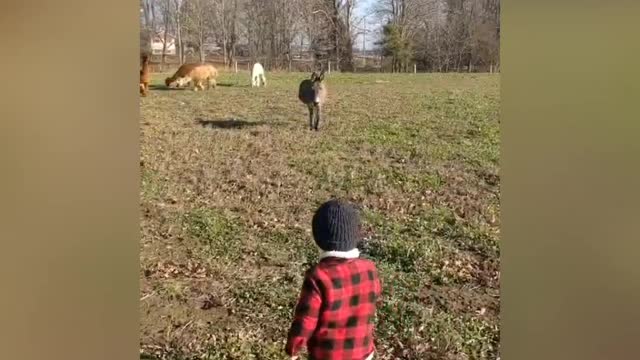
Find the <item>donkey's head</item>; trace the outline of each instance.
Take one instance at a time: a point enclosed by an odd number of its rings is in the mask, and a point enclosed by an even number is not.
[[[313,71],[310,78],[312,82],[317,83],[315,82],[320,83],[323,81],[325,72],[324,70],[319,71],[321,72]]]

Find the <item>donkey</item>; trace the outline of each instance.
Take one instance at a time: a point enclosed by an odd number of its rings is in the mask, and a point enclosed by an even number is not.
[[[298,96],[301,101],[306,104],[309,110],[309,120],[310,130],[316,130],[317,132],[321,116],[322,105],[325,103],[327,95],[327,88],[324,82],[323,84],[324,76],[324,68],[319,74],[314,71],[311,75],[310,79],[305,79],[300,83]]]
[[[257,62],[253,65],[252,74],[251,72],[252,87],[255,87],[266,86],[266,79],[264,70],[263,66],[259,63]]]

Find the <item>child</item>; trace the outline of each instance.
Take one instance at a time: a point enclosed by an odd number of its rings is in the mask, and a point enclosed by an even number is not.
[[[306,272],[301,294],[295,309],[293,322],[289,332],[285,352],[293,359],[297,359],[299,351],[306,343],[310,360],[369,360],[373,358],[374,346],[373,338],[376,304],[381,294],[381,286],[376,268],[373,262],[365,259],[360,259],[357,247],[359,241],[360,223],[358,211],[348,203],[338,200],[331,200],[321,205],[315,214],[312,223],[313,236],[317,245],[322,251],[319,262]]]

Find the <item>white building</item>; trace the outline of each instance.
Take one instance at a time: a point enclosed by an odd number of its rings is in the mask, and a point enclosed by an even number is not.
[[[163,39],[164,41],[164,34],[159,34],[152,37],[151,49],[153,55],[162,55],[163,51],[164,44]],[[177,51],[176,46],[176,40],[174,36],[167,34],[167,43],[165,51],[165,55],[176,55]]]

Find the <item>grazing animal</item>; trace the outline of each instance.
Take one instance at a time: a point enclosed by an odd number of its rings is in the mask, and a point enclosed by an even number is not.
[[[148,55],[142,55],[142,67],[140,71],[140,94],[146,97],[149,89],[149,85],[151,78],[149,64],[149,59]]]
[[[327,89],[326,84],[323,82],[324,78],[324,69],[319,74],[314,71],[311,75],[310,79],[305,79],[300,83],[298,96],[301,101],[306,104],[309,110],[309,124],[311,130],[318,130],[318,126],[320,121],[323,103],[326,101],[327,93]]]
[[[266,86],[266,79],[263,66],[259,63],[255,63],[252,70],[251,77],[252,83],[252,87],[255,87]]]
[[[218,72],[214,66],[209,64],[184,64],[170,77],[165,79],[165,83],[168,87],[172,87],[174,85],[180,87],[184,86],[190,82],[193,84],[193,90],[195,91],[199,90],[205,90],[205,84],[207,89],[214,88],[217,86],[216,79]]]

